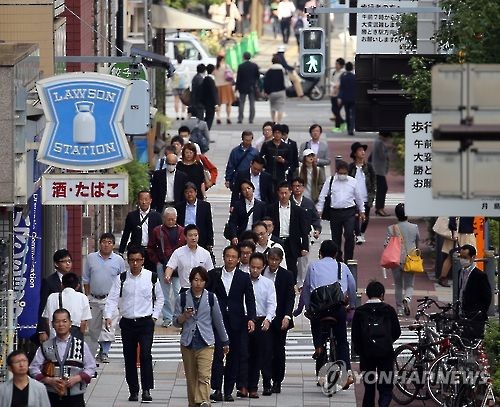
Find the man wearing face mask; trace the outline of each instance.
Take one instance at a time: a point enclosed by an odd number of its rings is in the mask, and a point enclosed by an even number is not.
[[[353,255],[355,243],[355,237],[354,230],[356,219],[356,206],[360,214],[360,221],[363,222],[365,218],[364,209],[364,203],[358,187],[356,179],[348,175],[348,164],[344,161],[339,161],[336,166],[336,174],[326,181],[321,191],[316,207],[320,216],[324,209],[325,199],[330,193],[330,210],[331,214],[330,219],[330,224],[332,239],[340,249],[342,240],[342,233],[344,236],[344,261],[353,259]]]
[[[187,175],[183,172],[176,169],[178,158],[175,154],[169,154],[166,158],[166,168],[160,170],[154,171],[151,182],[152,206],[158,213],[163,213],[164,207],[174,206],[176,202],[179,202],[183,200],[183,195],[184,187],[187,181]]]
[[[459,259],[461,267],[458,283],[458,287],[460,310],[461,316],[473,319],[467,325],[468,329],[464,332],[464,336],[468,337],[481,338],[484,336],[484,329],[487,318],[487,314],[492,298],[492,290],[486,274],[475,266],[476,249],[472,245],[466,244],[460,247]]]

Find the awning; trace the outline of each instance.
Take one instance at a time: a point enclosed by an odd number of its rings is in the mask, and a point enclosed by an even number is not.
[[[222,25],[209,19],[192,14],[167,6],[157,5],[153,4],[151,7],[151,24],[153,28],[176,30],[190,30],[213,29],[217,29],[222,27]]]

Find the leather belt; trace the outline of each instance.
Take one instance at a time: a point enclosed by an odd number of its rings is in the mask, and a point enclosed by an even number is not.
[[[127,318],[123,317],[122,319],[123,319],[136,322],[139,321],[147,320],[152,318],[152,315],[148,315],[148,316],[139,317],[135,318]]]
[[[91,294],[91,296],[97,299],[104,299],[108,296],[107,294],[101,295]]]

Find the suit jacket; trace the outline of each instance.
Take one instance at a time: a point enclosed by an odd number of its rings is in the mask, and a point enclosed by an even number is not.
[[[209,279],[206,286],[207,291],[213,292],[217,297],[226,328],[236,331],[247,330],[247,321],[256,319],[256,308],[253,287],[249,274],[246,273],[237,268],[234,272],[234,275],[229,292],[227,294],[221,277],[222,275],[222,268],[216,268],[209,271]],[[246,315],[245,313],[244,302],[246,307]]]
[[[254,93],[256,89],[256,84],[259,79],[260,75],[259,69],[258,65],[253,62],[249,61],[245,61],[238,66],[236,84],[236,89],[241,93],[247,94]]]
[[[321,141],[319,143],[318,154],[316,155],[317,161],[317,165],[319,170],[322,174],[325,179],[325,171],[324,167],[331,164],[331,159],[330,161],[328,147],[327,142]],[[303,151],[306,149],[311,148],[311,139],[301,144],[299,152],[299,161],[303,163]]]
[[[214,79],[210,76],[206,76],[203,80],[202,86],[203,92],[203,104],[205,108],[215,108],[216,105],[219,105],[219,98],[218,91]]]
[[[485,321],[487,320],[487,314],[492,298],[492,294],[491,287],[486,274],[477,268],[474,268],[471,272],[466,284],[462,299],[461,309],[465,316],[473,317],[479,311],[481,311],[481,315],[475,318],[476,320]],[[462,269],[460,273],[464,273]],[[461,288],[459,284],[459,291]]]
[[[209,202],[197,199],[196,216],[196,225],[199,229],[199,239],[198,244],[208,250],[207,247],[214,245],[214,233],[211,206]],[[177,212],[177,223],[185,228],[186,205],[186,201],[182,201],[175,205]]]
[[[260,193],[260,199],[263,203],[269,204],[276,200],[275,199],[274,189],[273,185],[272,178],[268,173],[263,171],[259,177],[260,181],[259,185]],[[250,180],[250,170],[246,169],[238,172],[235,177],[232,188],[231,206],[234,206],[235,202],[240,198],[240,191],[241,183],[245,180]]]
[[[300,256],[300,252],[303,250],[309,250],[309,239],[308,237],[309,231],[307,223],[305,211],[290,200],[290,224],[288,244],[292,253],[296,256]],[[280,228],[279,202],[275,202],[267,207],[267,216],[270,216],[273,220],[274,226],[273,235],[279,238]]]
[[[191,95],[190,106],[194,106],[195,107],[204,105],[203,104],[203,84],[204,76],[198,73],[193,77],[191,85]]]
[[[275,145],[273,139],[263,143],[260,153],[260,156],[266,160],[265,171],[272,176],[273,182],[278,183],[286,179],[286,172],[290,165],[291,161],[291,149],[289,145],[282,140],[278,146]],[[283,157],[284,161],[283,163],[276,161],[277,156]]]
[[[276,315],[271,324],[271,328],[277,331],[281,330],[282,319],[286,316],[292,317],[293,308],[295,299],[294,278],[291,272],[280,266],[276,272],[275,283],[274,281],[277,301]],[[293,319],[290,319],[288,329],[294,328]]]
[[[230,230],[230,239],[240,236],[246,229],[248,218],[246,210],[246,203],[244,199],[239,199],[234,205],[228,221]],[[253,212],[253,223],[254,223],[260,220],[265,216],[266,210],[266,204],[259,200],[255,199],[254,203]]]
[[[47,302],[47,300],[50,294],[55,293],[62,291],[62,284],[56,271],[50,275],[42,280],[40,292],[40,299],[38,317],[37,333],[44,331],[49,335],[49,331],[50,327],[46,323],[45,319],[41,316]]]
[[[162,169],[153,172],[151,183],[152,206],[158,213],[162,213],[165,201],[166,189],[166,169]],[[188,180],[186,175],[183,171],[176,170],[174,181],[174,201],[179,202],[184,199],[183,194],[185,185]]]
[[[300,206],[305,212],[307,222],[308,230],[310,230],[312,225],[315,230],[319,230],[321,232],[322,229],[321,222],[318,212],[314,203],[312,200],[305,197],[302,197],[301,205]]]
[[[124,253],[127,247],[127,244],[130,237],[130,244],[137,245],[141,246],[142,235],[142,231],[140,215],[140,208],[130,212],[127,215],[123,232],[119,247],[119,253]],[[151,209],[147,220],[148,224],[148,236],[151,236],[153,229],[157,226],[162,224],[161,214],[155,211],[156,210]]]
[[[283,142],[289,146],[290,150],[290,157],[291,157],[287,174],[288,174],[288,181],[291,182],[294,173],[296,169],[298,169],[299,165],[298,150],[297,142],[288,138]]]

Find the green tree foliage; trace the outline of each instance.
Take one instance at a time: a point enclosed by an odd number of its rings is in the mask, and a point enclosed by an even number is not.
[[[498,402],[500,395],[500,324],[496,321],[490,320],[485,331],[484,345],[488,356],[488,360],[490,364],[490,372],[492,376],[493,389]]]

